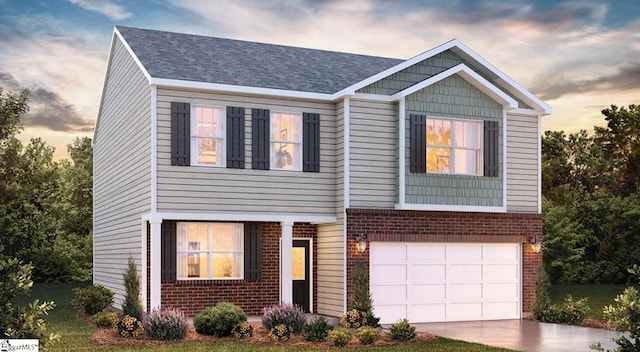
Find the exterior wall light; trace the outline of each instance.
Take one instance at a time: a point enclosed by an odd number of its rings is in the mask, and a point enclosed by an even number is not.
[[[538,241],[537,237],[535,236],[533,236],[529,238],[529,242],[531,243],[531,248],[534,253],[540,253],[542,245],[541,241]]]
[[[357,250],[359,253],[363,253],[366,249],[367,248],[367,244],[366,237],[363,235],[356,235],[356,242],[357,240],[356,246]]]

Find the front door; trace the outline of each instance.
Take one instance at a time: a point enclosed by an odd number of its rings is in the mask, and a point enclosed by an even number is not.
[[[302,307],[305,312],[310,312],[310,285],[311,281],[310,248],[308,240],[293,240],[292,257],[292,263],[293,295],[293,303]]]

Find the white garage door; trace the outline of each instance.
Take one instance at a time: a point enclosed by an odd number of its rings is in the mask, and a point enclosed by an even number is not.
[[[403,243],[372,242],[370,250],[370,281],[375,314],[381,318],[381,323],[393,323],[399,319],[406,318],[413,322],[431,322],[507,319],[516,319],[520,317],[521,308],[520,297],[520,244]]]

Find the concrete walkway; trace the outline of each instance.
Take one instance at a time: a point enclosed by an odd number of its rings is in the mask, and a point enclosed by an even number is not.
[[[616,336],[615,332],[602,329],[589,328],[566,325],[543,323],[527,320],[501,320],[499,321],[457,322],[445,323],[428,323],[414,324],[418,331],[427,332],[438,336],[499,347],[529,352],[559,352],[590,351],[589,346],[598,342],[606,349],[612,349],[618,346],[611,339]]]

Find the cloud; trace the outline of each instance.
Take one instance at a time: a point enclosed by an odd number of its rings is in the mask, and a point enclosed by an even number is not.
[[[69,103],[57,93],[49,90],[40,86],[30,86],[29,102],[30,110],[25,115],[22,122],[25,127],[43,127],[53,131],[66,132],[78,132],[87,133],[92,131],[93,127],[93,121],[82,117],[75,106]],[[0,86],[5,87],[13,91],[20,90],[24,88],[12,74],[0,68]]]
[[[86,10],[100,13],[110,18],[110,19],[118,21],[133,17],[133,14],[121,6],[117,4],[104,0],[68,0],[68,1],[81,7]]]

